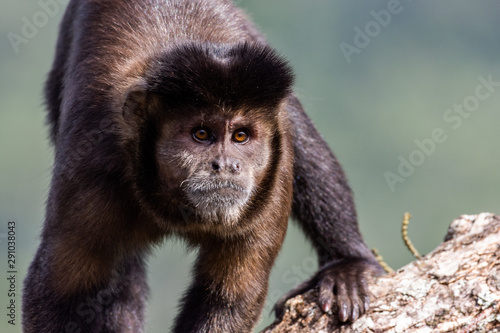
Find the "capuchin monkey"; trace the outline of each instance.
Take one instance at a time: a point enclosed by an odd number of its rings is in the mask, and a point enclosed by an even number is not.
[[[319,304],[325,312],[332,310],[341,322],[357,320],[370,306],[366,280],[382,270],[360,236],[352,195],[341,167],[315,128],[292,91],[293,76],[289,65],[270,48],[263,37],[245,15],[228,0],[71,0],[62,22],[54,63],[46,84],[46,98],[55,152],[55,163],[41,242],[24,283],[22,328],[26,333],[95,332],[144,332],[145,304],[148,295],[145,261],[150,249],[168,237],[179,237],[198,252],[191,285],[184,295],[180,312],[173,327],[173,332],[251,332],[259,318],[266,298],[270,271],[284,240],[290,213],[298,221],[318,252],[320,269],[313,277],[287,294],[276,306],[278,315],[282,314],[286,299],[313,287],[319,290]]]

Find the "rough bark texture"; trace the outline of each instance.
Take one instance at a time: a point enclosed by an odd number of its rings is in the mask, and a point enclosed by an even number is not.
[[[463,333],[500,333],[500,217],[486,212],[479,215],[465,215],[452,222],[443,243],[423,258],[408,265],[371,283],[371,306],[367,314],[352,324],[340,325],[336,317],[323,313],[316,303],[317,295],[315,291],[311,291],[287,301],[287,309],[282,321],[266,329],[262,333],[293,332],[307,333],[356,332],[377,333],[381,332],[400,333],[458,332]]]

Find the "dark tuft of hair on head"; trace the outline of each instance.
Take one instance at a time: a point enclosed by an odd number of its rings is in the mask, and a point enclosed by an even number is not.
[[[149,90],[162,96],[164,102],[171,107],[181,107],[185,106],[208,107],[219,106],[230,109],[249,108],[275,108],[281,100],[290,93],[293,82],[293,74],[287,62],[267,45],[245,43],[234,45],[192,44],[180,46],[158,58],[150,69]]]

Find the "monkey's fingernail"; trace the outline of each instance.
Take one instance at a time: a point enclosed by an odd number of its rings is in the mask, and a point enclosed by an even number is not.
[[[365,312],[369,309],[370,303],[369,297],[365,297],[363,302],[364,312]]]
[[[351,317],[351,321],[353,321],[354,322],[357,318],[358,320],[359,314],[359,307],[356,305],[354,305],[352,311]]]
[[[332,301],[330,300],[328,300],[324,302],[322,306],[322,310],[325,312],[329,312],[331,310],[332,306]]]
[[[341,322],[346,322],[348,318],[347,304],[343,304],[340,309],[339,314],[339,318]]]

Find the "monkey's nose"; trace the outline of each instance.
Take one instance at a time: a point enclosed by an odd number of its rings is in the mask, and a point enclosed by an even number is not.
[[[218,162],[214,161],[211,164],[213,170],[216,171],[220,171],[220,164]]]
[[[223,161],[219,160],[215,160],[211,162],[211,167],[213,171],[217,173],[225,171],[226,172],[235,173],[239,173],[241,169],[241,165],[240,165],[239,161],[233,160]]]

